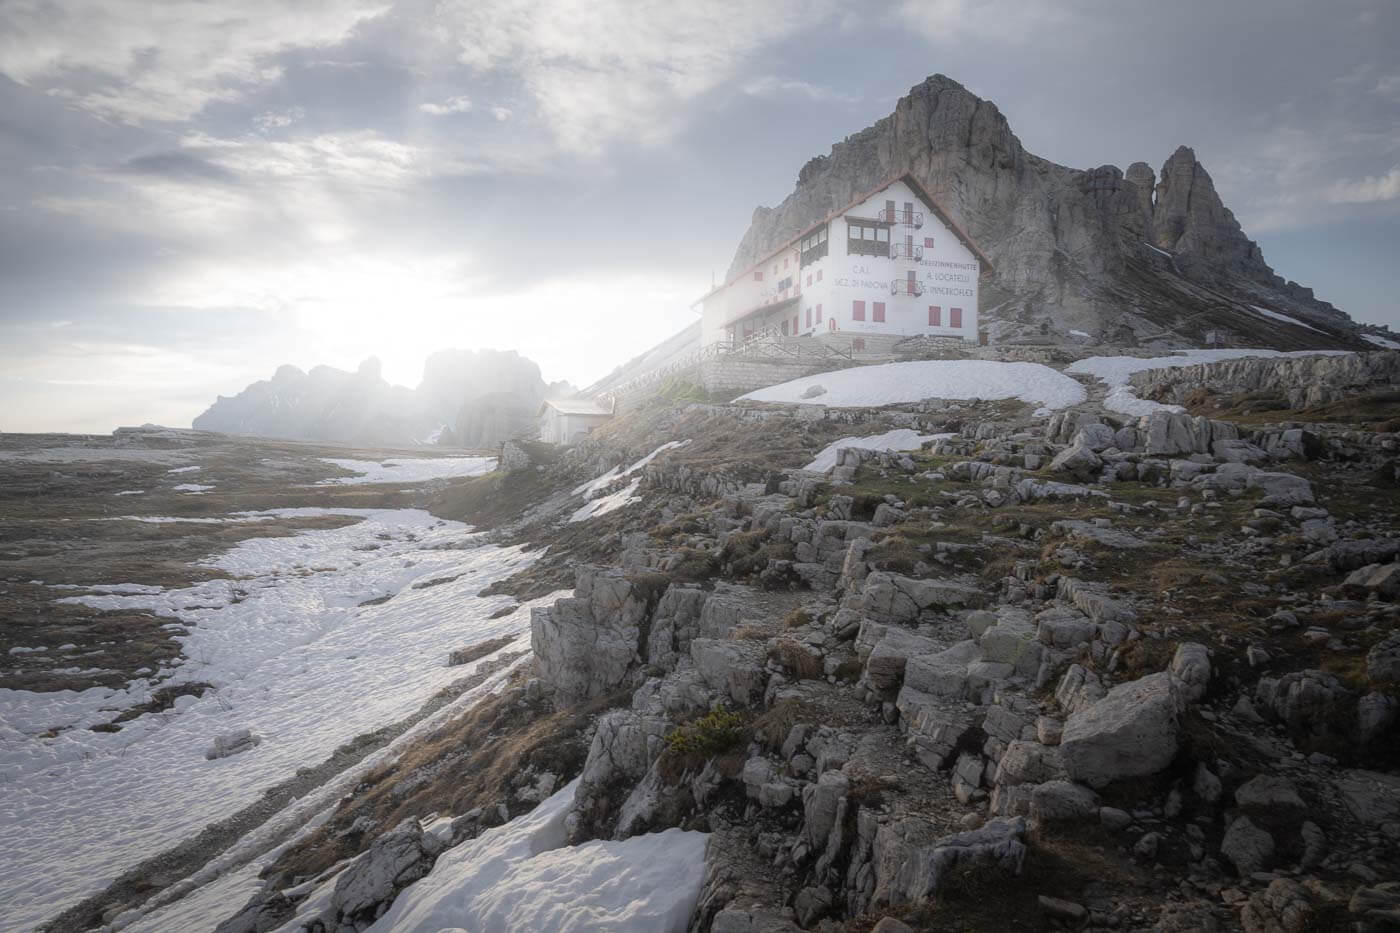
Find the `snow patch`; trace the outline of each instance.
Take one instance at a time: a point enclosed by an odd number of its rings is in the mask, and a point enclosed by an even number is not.
[[[683,448],[691,443],[691,438],[681,441],[674,441],[663,444],[649,454],[623,469],[616,467],[596,478],[579,485],[571,491],[571,495],[582,495],[586,498],[592,498],[615,481],[632,474],[643,468],[667,450]]]
[[[197,472],[201,470],[201,466],[196,465],[188,466],[168,469],[166,472],[169,474],[179,474]]]
[[[1261,315],[1269,318],[1300,327],[1319,333],[1325,334],[1325,332],[1316,327],[1298,320],[1291,316],[1269,309],[1254,305],[1250,305],[1251,309]]]
[[[625,487],[611,494],[591,499],[573,513],[568,520],[569,523],[580,522],[618,510],[640,499],[637,493],[642,479],[637,478]]]
[[[1390,349],[1400,349],[1400,342],[1399,342],[1375,335],[1369,334],[1361,334],[1363,339],[1375,345]]]
[[[1087,395],[1080,383],[1047,366],[1038,363],[973,360],[936,360],[899,362],[820,373],[754,391],[740,399],[791,404],[814,404],[832,407],[872,407],[921,401],[928,398],[969,399],[1018,399],[1053,409],[1082,403]],[[810,399],[801,397],[813,385],[825,386],[827,393]]]
[[[476,476],[491,472],[496,466],[496,459],[487,457],[446,457],[442,458],[391,458],[381,461],[371,461],[335,458],[318,458],[322,461],[359,474],[351,477],[339,477],[321,481],[318,485],[345,485],[387,483],[411,483]]]
[[[173,487],[174,491],[195,494],[201,494],[216,487],[213,485],[205,485],[190,483],[183,483]]]
[[[370,933],[416,933],[420,931],[468,930],[472,933],[512,933],[526,929],[564,933],[605,930],[611,933],[684,933],[703,881],[706,834],[674,828],[621,841],[596,841],[573,847],[564,846],[564,823],[574,798],[576,779],[528,813],[443,853],[427,876],[401,892],[388,912],[370,928]]]
[[[924,442],[956,436],[952,434],[942,434],[922,435],[911,429],[897,429],[882,434],[864,437],[849,437],[840,439],[831,443],[818,453],[814,459],[802,468],[807,471],[822,473],[827,473],[835,467],[840,449],[857,448],[881,451],[907,451],[919,449]]]

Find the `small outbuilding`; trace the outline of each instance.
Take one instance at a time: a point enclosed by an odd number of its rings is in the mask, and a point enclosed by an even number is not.
[[[540,440],[555,445],[571,445],[613,417],[614,411],[612,402],[599,399],[563,399],[543,401],[539,411]]]

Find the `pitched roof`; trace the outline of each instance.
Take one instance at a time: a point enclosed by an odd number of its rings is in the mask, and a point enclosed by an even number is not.
[[[980,273],[992,272],[993,266],[991,261],[981,249],[923,185],[910,172],[888,178],[878,186],[858,196],[844,206],[829,213],[820,220],[805,227],[794,236],[739,273],[707,292],[700,300],[707,298],[750,274],[757,268],[766,264],[777,255],[788,249],[815,230],[829,223],[859,204],[899,182],[904,182],[921,202],[935,214],[974,255],[980,262]]]
[[[546,407],[552,408],[562,414],[575,415],[609,416],[614,413],[610,405],[598,399],[559,399],[543,401],[539,414],[543,414]]]

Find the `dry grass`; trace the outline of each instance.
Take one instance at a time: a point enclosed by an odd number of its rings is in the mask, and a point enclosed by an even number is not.
[[[400,756],[396,762],[370,773],[355,792],[343,800],[331,821],[282,855],[264,874],[282,885],[311,876],[368,847],[375,838],[409,817],[421,818],[431,813],[460,814],[476,807],[509,801],[513,778],[528,769],[559,774],[562,783],[579,773],[587,754],[586,729],[599,712],[625,702],[627,693],[611,695],[570,710],[554,711],[547,701],[525,702],[520,687],[526,676],[520,673],[505,692],[487,698]],[[364,834],[344,832],[362,815],[374,821],[372,829]]]
[[[768,647],[768,657],[796,679],[820,679],[823,675],[823,667],[821,659],[806,649],[802,644],[791,638],[779,638]]]

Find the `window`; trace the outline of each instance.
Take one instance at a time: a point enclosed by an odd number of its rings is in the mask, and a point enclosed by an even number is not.
[[[788,322],[785,318],[781,323],[781,333],[783,336],[787,336],[789,331]]]
[[[864,338],[853,338],[851,345],[851,349],[854,351],[862,351],[866,350]]]
[[[789,258],[784,256],[783,263],[783,269],[787,269],[789,265]]]
[[[806,326],[809,330],[813,325],[813,313],[812,308],[806,308]]]
[[[889,228],[869,221],[848,220],[848,239],[847,250],[848,254],[878,256],[889,256]]]
[[[813,278],[811,274],[808,274],[806,278],[806,284],[809,288],[813,282]]]
[[[822,321],[822,306],[820,303],[816,305],[815,312],[815,322],[819,325]]]
[[[854,300],[852,307],[852,319],[858,321],[865,321],[865,302],[862,300]]]
[[[937,327],[942,326],[941,319],[941,306],[931,305],[928,309],[928,322],[929,326]]]
[[[934,237],[924,237],[924,247],[927,249],[934,249]]]
[[[762,270],[755,270],[753,274],[753,280],[759,282],[763,281],[763,274]]]
[[[949,326],[955,328],[961,328],[963,325],[961,308],[951,308],[949,315]]]
[[[793,283],[793,276],[788,276],[779,282],[777,287],[780,292],[785,291],[792,287]]]
[[[826,225],[803,238],[800,244],[800,265],[804,267],[828,255],[828,233]]]
[[[895,202],[894,200],[885,200],[885,209],[883,219],[889,222],[894,222],[896,213]]]
[[[885,322],[885,302],[873,302],[872,309],[872,318],[874,322]]]
[[[795,314],[792,320],[792,333],[795,335],[799,332],[799,317]]]
[[[823,271],[820,269],[818,269],[815,274],[816,281],[818,282],[822,281],[823,275]]]

